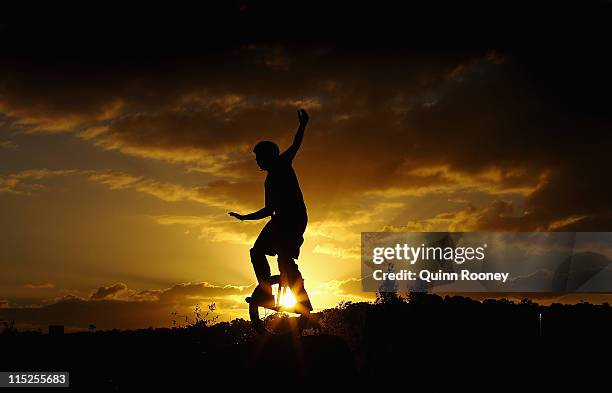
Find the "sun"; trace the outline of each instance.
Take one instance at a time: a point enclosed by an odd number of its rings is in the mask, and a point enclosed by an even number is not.
[[[294,296],[289,288],[288,287],[281,297],[280,302],[279,302],[282,306],[287,308],[291,308],[296,304],[296,300]]]

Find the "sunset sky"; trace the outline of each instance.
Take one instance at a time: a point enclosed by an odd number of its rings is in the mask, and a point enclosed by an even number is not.
[[[256,283],[247,252],[265,221],[241,222],[227,216],[228,210],[246,213],[262,208],[264,172],[259,171],[251,151],[256,142],[266,139],[288,148],[297,127],[296,108],[307,108],[311,117],[301,149],[294,162],[310,216],[299,264],[316,309],[332,307],[342,300],[371,300],[360,288],[359,241],[361,231],[612,231],[610,156],[612,120],[609,1],[574,8],[543,3],[542,8],[490,10],[482,4],[451,12],[455,17],[437,17],[435,9],[361,10],[326,9],[321,21],[315,21],[316,10],[293,10],[242,4],[200,11],[196,17],[187,10],[146,15],[63,21],[26,18],[23,13],[4,16],[0,26],[3,43],[0,72],[0,317],[35,326],[57,323],[76,328],[94,323],[100,328],[170,326],[172,310],[184,315],[196,304],[216,303],[221,318],[246,317],[245,297]],[[386,27],[373,27],[383,19]]]

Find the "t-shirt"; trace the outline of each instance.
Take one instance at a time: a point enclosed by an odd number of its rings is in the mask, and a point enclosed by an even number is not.
[[[306,208],[303,197],[296,174],[292,167],[292,161],[286,154],[281,154],[273,166],[269,170],[265,182],[265,206],[273,210],[274,214],[273,218],[280,219],[287,222],[302,222],[306,220]]]

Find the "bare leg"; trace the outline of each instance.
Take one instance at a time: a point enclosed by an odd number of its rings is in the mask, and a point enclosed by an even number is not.
[[[258,282],[258,288],[260,292],[259,294],[256,288],[254,295],[255,299],[258,303],[263,302],[269,302],[271,298],[273,300],[272,290],[270,280],[271,274],[269,264],[267,259],[265,253],[259,251],[255,248],[251,248],[250,253],[251,259]]]

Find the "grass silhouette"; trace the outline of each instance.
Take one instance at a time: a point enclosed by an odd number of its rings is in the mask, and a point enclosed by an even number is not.
[[[480,367],[494,367],[509,354],[520,355],[526,363],[558,356],[571,348],[606,350],[609,345],[607,334],[612,328],[612,310],[608,304],[596,305],[586,303],[542,306],[528,300],[515,303],[504,299],[479,301],[459,296],[445,296],[412,293],[405,297],[380,293],[375,303],[343,302],[336,307],[317,313],[321,327],[320,332],[311,331],[302,337],[284,336],[258,336],[253,332],[249,321],[238,319],[228,322],[218,322],[212,317],[213,305],[205,313],[197,306],[195,318],[180,327],[101,331],[96,330],[53,336],[31,331],[18,331],[8,322],[0,335],[0,347],[3,353],[1,369],[14,371],[37,370],[71,371],[71,386],[107,390],[149,387],[195,388],[203,386],[202,376],[224,380],[231,378],[244,382],[267,375],[295,382],[301,378],[322,379],[339,379],[356,382],[364,378],[376,378],[385,373],[419,372],[435,364],[442,364],[459,356],[466,367],[476,361]]]

